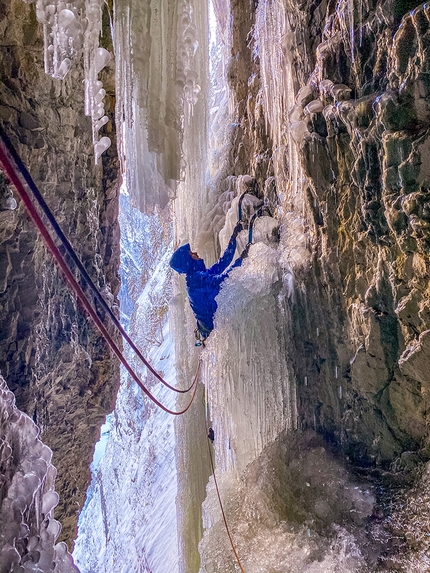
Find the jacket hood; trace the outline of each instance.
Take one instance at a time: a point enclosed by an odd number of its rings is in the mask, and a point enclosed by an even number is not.
[[[180,273],[185,274],[189,274],[200,271],[204,271],[206,269],[203,259],[196,260],[191,257],[191,250],[190,245],[191,244],[187,243],[176,250],[172,256],[170,263],[171,268]]]

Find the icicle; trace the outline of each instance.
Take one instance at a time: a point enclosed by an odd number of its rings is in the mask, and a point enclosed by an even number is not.
[[[108,120],[102,103],[106,93],[102,88],[102,83],[97,80],[97,75],[108,63],[111,57],[108,51],[98,45],[100,35],[102,27],[102,10],[103,0],[76,0],[66,3],[61,0],[37,0],[36,7],[36,18],[43,24],[44,40],[44,60],[45,72],[56,79],[64,79],[70,70],[74,61],[84,55],[85,83],[85,114],[92,117],[93,143],[98,154],[109,147],[105,142],[98,146],[98,131]],[[101,155],[95,154],[96,163]]]
[[[30,418],[16,408],[13,393],[9,391],[3,379],[0,376],[0,418],[2,422],[2,446],[0,450],[0,461],[11,467],[6,476],[6,491],[0,507],[0,525],[2,541],[0,549],[0,567],[2,571],[53,572],[54,545],[61,529],[60,524],[51,516],[53,508],[58,502],[58,495],[53,489],[56,469],[49,463],[53,452],[37,438],[39,430]],[[78,573],[70,555],[64,546],[63,556],[65,567],[58,562],[54,565],[57,573]],[[13,466],[7,461],[13,457]]]
[[[349,27],[350,35],[351,58],[351,59],[354,64],[355,60],[355,42],[354,19],[354,0],[347,0],[348,4]]]
[[[95,161],[96,165],[98,164],[98,160],[103,153],[110,147],[111,143],[111,139],[105,136],[100,139],[94,146]]]

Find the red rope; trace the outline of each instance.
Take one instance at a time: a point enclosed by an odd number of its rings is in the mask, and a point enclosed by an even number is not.
[[[185,409],[177,412],[171,410],[164,406],[145,386],[126,359],[117,345],[110,335],[103,323],[91,305],[81,287],[70,270],[64,258],[52,238],[49,232],[34,206],[12,163],[1,145],[0,145],[0,162],[5,172],[15,187],[31,218],[40,232],[69,284],[108,344],[134,380],[148,397],[159,407],[166,412],[173,415],[180,415],[185,413],[190,407],[194,399],[196,393],[198,376],[200,369],[201,360],[199,360],[198,367],[192,385],[190,389],[194,386],[193,394],[189,403]]]
[[[166,382],[154,368],[148,362],[134,343],[102,296],[99,290],[92,280],[55,218],[23,162],[12,144],[0,126],[0,136],[7,151],[14,163],[14,169],[20,173],[31,191],[35,200],[47,218],[55,234],[64,247],[97,300],[108,314],[113,323],[138,357],[143,363],[161,383],[171,390],[178,393],[187,393],[192,389],[192,385],[188,388],[184,390],[177,389]]]
[[[214,464],[210,445],[208,437],[208,448],[209,454],[213,475],[216,491],[221,511],[226,531],[233,551],[235,557],[240,569],[241,573],[245,573],[236,550],[229,529],[221,498],[216,477]],[[208,433],[208,428],[206,424],[207,435]]]

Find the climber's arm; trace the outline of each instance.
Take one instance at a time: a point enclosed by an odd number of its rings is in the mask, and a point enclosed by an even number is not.
[[[222,257],[211,267],[207,270],[208,274],[213,275],[219,275],[225,271],[228,267],[233,259],[236,249],[236,239],[238,234],[243,228],[241,223],[238,223],[235,228],[231,237],[228,245]]]

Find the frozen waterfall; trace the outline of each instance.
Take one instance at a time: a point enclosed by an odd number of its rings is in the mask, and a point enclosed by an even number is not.
[[[253,20],[246,38],[250,70],[246,71],[234,44],[243,22],[231,24],[230,11],[236,8],[227,0],[197,0],[132,2],[118,0],[114,17],[119,147],[125,180],[122,199],[123,320],[154,366],[177,387],[188,387],[200,358],[203,365],[196,400],[190,412],[174,421],[145,399],[135,385],[123,376],[116,409],[110,417],[106,453],[94,471],[94,478],[80,522],[75,556],[82,573],[209,573],[238,571],[225,528],[209,461],[208,448],[212,448],[221,498],[236,550],[246,573],[365,573],[388,538],[378,525],[368,533],[369,522],[378,516],[376,494],[363,475],[353,474],[320,436],[315,412],[311,423],[301,425],[296,386],[308,387],[307,371],[298,381],[294,352],[293,320],[310,328],[302,306],[292,304],[306,298],[305,271],[313,268],[311,246],[316,231],[309,223],[309,204],[329,214],[328,191],[336,178],[332,164],[315,126],[320,119],[337,117],[359,142],[349,101],[353,88],[326,77],[322,58],[341,37],[354,68],[357,48],[354,1],[339,1],[315,48],[315,65],[300,88],[294,70],[298,58],[311,59],[299,37],[303,14],[287,0],[262,0],[254,5]],[[241,267],[233,271],[218,296],[215,330],[203,348],[194,347],[195,319],[188,305],[183,277],[171,276],[168,261],[174,246],[188,240],[209,265],[219,257],[236,222],[238,200],[245,187],[245,166],[260,179],[259,199],[272,215],[257,219],[251,252]],[[329,404],[340,411],[345,390],[338,378],[337,356],[324,356],[317,368],[330,368]],[[179,409],[186,398],[176,399],[136,364],[136,369],[166,406]],[[103,124],[103,89],[93,72],[89,94],[97,104],[95,120]],[[56,11],[50,25],[71,26],[75,15]],[[302,163],[306,143],[310,175],[315,175],[316,191],[310,190]],[[328,231],[320,240],[335,260],[339,255],[339,246],[329,246]],[[327,155],[326,165],[318,164],[318,145]],[[238,255],[247,242],[246,229],[239,237]],[[207,426],[214,428],[214,444],[207,444]],[[254,145],[260,149],[251,159],[245,155]],[[312,329],[317,340],[324,325]],[[247,135],[244,116],[253,127]]]

